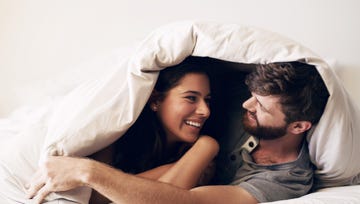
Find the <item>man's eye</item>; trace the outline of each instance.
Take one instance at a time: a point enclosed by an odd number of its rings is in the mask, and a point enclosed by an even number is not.
[[[262,110],[264,112],[269,112],[259,103],[257,104],[261,111]]]

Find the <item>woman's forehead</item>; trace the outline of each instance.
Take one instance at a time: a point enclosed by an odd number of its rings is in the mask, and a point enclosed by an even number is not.
[[[189,73],[185,75],[179,80],[179,81],[178,85],[173,88],[174,90],[181,91],[188,91],[190,90],[199,92],[209,94],[210,92],[210,87],[209,80],[206,74],[200,73]]]

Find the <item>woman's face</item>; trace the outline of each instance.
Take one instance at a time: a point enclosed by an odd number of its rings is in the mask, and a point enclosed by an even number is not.
[[[179,80],[179,84],[168,91],[162,101],[155,102],[157,106],[157,115],[165,131],[168,144],[172,144],[176,142],[184,142],[191,143],[195,142],[199,135],[200,130],[203,126],[210,114],[209,104],[210,96],[210,87],[207,75],[199,73],[189,73]]]

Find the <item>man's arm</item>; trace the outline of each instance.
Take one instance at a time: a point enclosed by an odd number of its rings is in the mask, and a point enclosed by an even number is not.
[[[34,177],[28,189],[28,197],[33,199],[39,204],[49,193],[69,190],[81,186],[87,186],[92,188],[111,200],[116,203],[167,203],[194,203],[198,204],[205,203],[258,203],[248,192],[237,186],[204,186],[188,190],[177,187],[170,184],[139,177],[134,175],[127,174],[103,163],[88,159],[83,158],[61,157],[49,157],[44,166]],[[60,169],[54,167],[62,167]]]
[[[90,173],[83,177],[83,183],[88,186],[96,190],[116,203],[157,203],[161,204],[176,203],[194,203],[198,204],[219,203],[241,203],[257,203],[256,199],[251,196],[248,192],[241,188],[236,186],[205,186],[199,187],[189,190],[179,188],[169,184],[142,178],[124,173],[113,168],[97,162],[93,162]]]

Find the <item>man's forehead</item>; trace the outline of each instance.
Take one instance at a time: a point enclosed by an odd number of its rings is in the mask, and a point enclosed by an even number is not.
[[[262,105],[266,108],[270,110],[271,109],[276,108],[281,106],[280,102],[279,104],[280,98],[280,96],[276,95],[268,95],[264,96],[255,94],[253,94],[254,96],[258,101]]]

